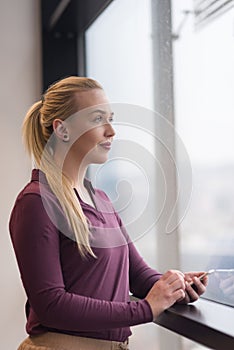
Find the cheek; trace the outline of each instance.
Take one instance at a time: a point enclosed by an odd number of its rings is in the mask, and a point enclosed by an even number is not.
[[[90,130],[85,133],[80,137],[79,137],[77,141],[75,141],[72,147],[73,150],[75,150],[83,155],[86,154],[94,149],[99,142],[101,142],[101,133],[99,129],[97,128],[94,129]]]
[[[86,149],[87,148],[90,150],[98,144],[101,140],[101,132],[100,128],[97,128],[90,130],[85,133],[85,134],[80,137],[80,143],[86,145]]]

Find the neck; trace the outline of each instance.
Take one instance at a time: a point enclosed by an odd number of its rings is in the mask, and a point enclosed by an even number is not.
[[[73,157],[70,157],[69,154],[66,156],[65,160],[60,158],[59,153],[55,152],[54,155],[54,160],[58,166],[62,169],[62,173],[71,181],[72,186],[78,190],[83,190],[84,188],[84,179],[87,169],[88,165],[85,165],[82,161],[78,159],[74,160]]]

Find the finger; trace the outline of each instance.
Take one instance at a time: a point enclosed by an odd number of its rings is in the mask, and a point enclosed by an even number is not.
[[[169,270],[162,276],[165,276],[167,278],[172,275],[179,275],[183,277],[185,277],[184,273],[179,270]]]
[[[200,278],[194,277],[193,278],[193,284],[189,286],[194,287],[195,285],[195,288],[193,288],[199,296],[205,292],[206,288],[204,284],[198,279]]]
[[[173,295],[175,299],[175,302],[179,302],[183,300],[185,297],[185,291],[183,289],[179,289],[175,291]]]
[[[174,270],[170,270],[168,271],[163,275],[164,279],[168,284],[172,284],[175,281],[179,279],[184,281],[184,277],[185,277],[183,273],[180,271]]]
[[[205,287],[208,285],[208,281],[209,279],[207,275],[205,276],[200,280]]]
[[[190,283],[192,282],[192,278],[189,274],[185,274],[185,281],[186,281]]]
[[[207,275],[207,272],[203,271],[198,271],[200,272],[192,271],[194,272],[189,272],[185,273],[186,280],[187,279],[193,279],[191,278],[196,277],[201,278],[203,276]]]
[[[186,288],[184,279],[180,278],[178,278],[175,280],[170,284],[173,289],[174,290],[181,289],[185,290],[185,288]]]
[[[194,272],[194,277],[195,277],[201,278],[203,275],[204,277],[208,275],[208,272],[206,271],[200,271],[198,272]]]
[[[192,285],[187,282],[186,283],[186,291],[188,295],[189,298],[187,299],[190,299],[185,301],[190,302],[198,300],[199,296],[192,286]]]
[[[192,276],[190,280],[186,279],[190,284],[191,285],[195,284],[194,283],[194,278],[196,278],[196,279],[201,281],[204,286],[207,286],[208,284],[208,277],[207,273],[201,274],[199,272],[199,276],[195,276],[194,274],[193,278]]]
[[[187,290],[184,291],[185,295],[184,298],[183,298],[179,300],[177,300],[178,303],[183,304],[187,304],[196,300],[191,299],[191,298]]]

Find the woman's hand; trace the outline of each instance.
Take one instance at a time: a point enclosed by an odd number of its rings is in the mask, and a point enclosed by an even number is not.
[[[203,272],[189,272],[184,274],[185,278],[185,284],[186,288],[185,289],[185,297],[181,300],[179,300],[179,302],[185,304],[196,301],[206,290],[206,287],[208,283],[208,277],[206,276],[203,277],[201,281],[198,277],[205,273]]]
[[[160,313],[171,306],[177,301],[184,300],[186,296],[185,293],[186,285],[185,280],[185,276],[182,272],[175,270],[169,270],[155,283],[145,298],[148,302],[151,308],[153,315],[154,321]]]

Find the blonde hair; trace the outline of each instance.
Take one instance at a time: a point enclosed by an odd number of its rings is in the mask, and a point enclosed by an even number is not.
[[[42,100],[35,103],[28,111],[24,120],[22,129],[24,142],[29,153],[34,159],[36,166],[45,173],[49,186],[57,198],[75,235],[79,251],[83,257],[88,254],[95,256],[90,246],[88,223],[80,204],[76,196],[71,183],[65,175],[61,173],[63,186],[61,186],[61,179],[58,175],[58,171],[61,171],[53,160],[53,157],[47,149],[47,143],[53,133],[53,121],[56,117],[64,121],[73,114],[77,112],[79,108],[74,98],[75,93],[92,89],[102,89],[101,85],[93,79],[81,77],[72,76],[61,80],[50,86],[43,96]]]

